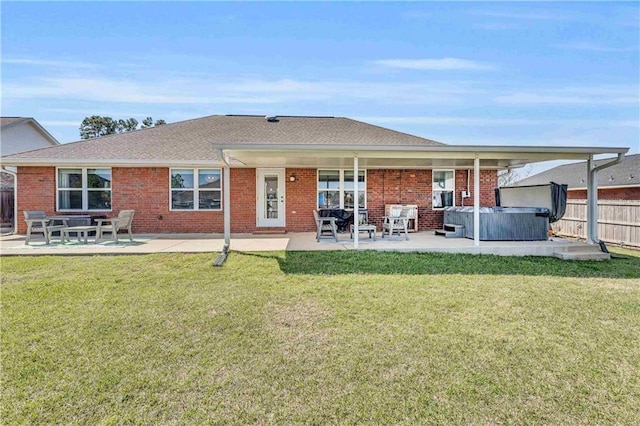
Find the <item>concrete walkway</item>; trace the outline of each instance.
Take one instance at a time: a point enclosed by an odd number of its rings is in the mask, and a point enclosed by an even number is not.
[[[118,244],[108,241],[84,244],[74,241],[64,244],[56,239],[49,245],[45,245],[43,238],[33,237],[29,245],[24,244],[24,235],[12,235],[0,237],[0,256],[31,255],[103,255],[165,253],[186,253],[221,252],[224,243],[222,234],[136,234],[132,243],[123,235]],[[359,250],[397,251],[402,252],[434,252],[479,254],[553,256],[554,251],[564,251],[579,244],[556,238],[549,241],[509,242],[481,242],[480,247],[474,247],[472,239],[448,239],[434,235],[433,230],[409,234],[409,241],[399,237],[370,240],[365,234],[361,236]],[[338,243],[331,239],[323,239],[317,243],[315,239],[315,233],[289,233],[281,235],[232,234],[231,251],[284,251],[353,250],[353,244],[348,234],[340,234]]]

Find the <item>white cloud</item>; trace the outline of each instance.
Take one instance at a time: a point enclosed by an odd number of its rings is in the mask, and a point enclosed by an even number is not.
[[[599,87],[568,88],[554,89],[545,89],[536,91],[524,92],[520,92],[504,95],[497,96],[492,99],[498,104],[521,105],[533,105],[538,104],[545,105],[580,105],[584,106],[595,105],[612,105],[635,104],[640,103],[640,96],[637,86],[603,86]]]
[[[507,23],[497,22],[484,22],[482,23],[474,24],[473,27],[478,29],[487,30],[513,30],[524,29],[527,27],[522,25],[511,22]]]
[[[71,121],[51,120],[45,120],[40,122],[40,124],[46,127],[50,126],[51,127],[57,126],[58,127],[73,127],[77,128],[80,127],[80,123],[77,121]]]
[[[375,64],[393,68],[423,70],[469,70],[484,71],[497,69],[496,67],[490,64],[469,60],[454,58],[443,58],[441,59],[387,59],[374,61]]]
[[[566,16],[545,11],[514,12],[510,11],[484,11],[477,10],[468,12],[473,15],[509,19],[532,20],[562,20],[566,19]]]
[[[463,83],[411,83],[332,81],[308,81],[288,79],[270,80],[251,78],[220,79],[210,78],[204,81],[199,78],[131,80],[108,78],[61,77],[59,78],[47,78],[21,83],[9,83],[2,86],[2,94],[5,99],[57,99],[68,101],[112,102],[117,103],[202,105],[219,104],[267,104],[321,101],[331,102],[335,104],[362,101],[362,100],[386,103],[409,104],[453,104],[463,101],[473,94],[484,93],[470,88]]]
[[[402,17],[406,19],[423,19],[428,18],[432,16],[432,14],[428,12],[418,10],[415,10],[411,11],[407,11],[403,13],[402,12]]]
[[[560,49],[569,50],[583,51],[606,52],[631,52],[639,49],[636,47],[608,47],[586,42],[577,42],[575,43],[569,43],[554,45],[553,47]]]
[[[580,105],[625,104],[633,104],[638,102],[638,98],[630,96],[624,97],[601,98],[574,96],[563,96],[547,94],[523,93],[515,93],[510,95],[498,96],[493,99],[498,103],[503,104],[519,105],[542,104]]]
[[[88,69],[99,68],[96,64],[75,61],[53,60],[46,60],[26,58],[4,58],[0,61],[2,64],[13,65],[23,65],[37,67],[49,67],[69,69],[72,68]]]
[[[412,124],[438,126],[446,126],[459,125],[483,127],[502,126],[560,126],[583,127],[591,128],[596,127],[625,127],[640,128],[640,122],[636,120],[604,120],[582,119],[556,119],[514,118],[495,118],[466,116],[468,117],[450,116],[404,116],[400,117],[369,116],[356,118],[363,121],[387,124]]]

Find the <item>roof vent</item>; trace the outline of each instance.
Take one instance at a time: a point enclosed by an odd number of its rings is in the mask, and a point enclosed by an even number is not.
[[[265,118],[266,121],[269,122],[278,122],[279,120],[277,116],[275,115],[266,115]]]

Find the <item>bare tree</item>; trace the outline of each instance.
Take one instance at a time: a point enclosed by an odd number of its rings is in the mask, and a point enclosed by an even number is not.
[[[509,169],[502,171],[498,173],[498,185],[501,187],[510,186],[530,176],[532,172],[531,165],[526,165],[525,167],[517,169]]]

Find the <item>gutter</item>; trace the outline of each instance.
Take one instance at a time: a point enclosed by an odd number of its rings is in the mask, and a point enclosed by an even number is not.
[[[592,169],[591,172],[597,172],[601,170],[612,166],[620,163],[624,160],[625,156],[625,152],[619,152],[617,158],[607,163],[602,164]]]
[[[251,144],[229,144],[220,148],[229,151],[237,150],[242,151],[273,151],[277,152],[300,151],[343,151],[347,152],[358,151],[404,151],[409,152],[470,153],[474,159],[476,153],[556,153],[592,155],[617,153],[628,153],[629,147],[577,147],[570,146],[566,147],[552,146],[511,146],[489,145],[395,145],[391,144],[383,145],[374,145],[346,144],[342,145],[292,144],[263,144],[259,143]]]

